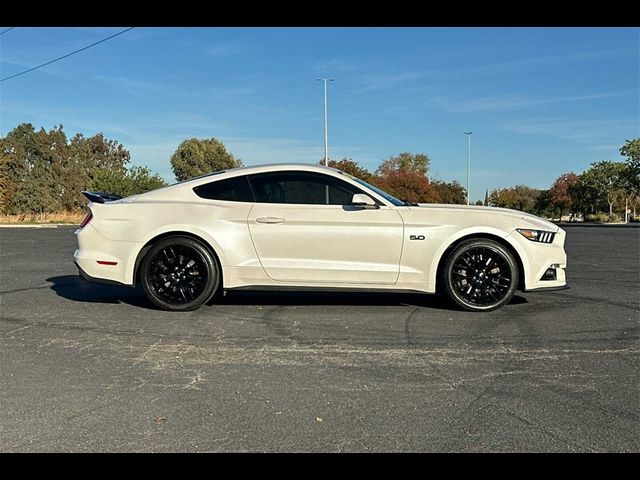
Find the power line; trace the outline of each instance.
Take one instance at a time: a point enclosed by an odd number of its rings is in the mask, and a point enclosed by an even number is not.
[[[11,27],[7,28],[1,32],[0,31],[0,36],[4,35],[6,33],[11,30],[15,28],[16,27]]]
[[[75,54],[88,49],[99,44],[107,41],[115,37],[123,34],[131,30],[136,27],[130,27],[128,28],[94,43],[57,58],[55,59],[13,75],[0,79],[0,82],[2,82],[19,76],[51,64],[58,61],[71,56]]]

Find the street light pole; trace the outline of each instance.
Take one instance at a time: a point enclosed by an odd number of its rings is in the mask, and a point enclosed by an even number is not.
[[[325,149],[324,162],[325,166],[328,166],[328,125],[327,102],[327,82],[335,80],[332,78],[316,78],[317,81],[322,81],[324,89],[324,151]]]
[[[469,131],[470,132],[465,132],[465,135],[467,135],[468,141],[468,145],[467,166],[467,205],[470,205],[470,166],[471,144],[471,136],[473,132]]]

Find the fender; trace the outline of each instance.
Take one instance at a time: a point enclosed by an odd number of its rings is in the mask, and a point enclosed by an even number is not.
[[[452,245],[463,238],[476,235],[488,234],[499,238],[512,246],[522,263],[525,277],[526,278],[530,269],[530,264],[521,246],[507,233],[502,230],[491,227],[484,226],[480,227],[472,227],[456,232],[442,241],[431,262],[428,275],[428,282],[432,285],[436,285],[438,267],[446,250]]]
[[[134,272],[136,259],[146,244],[155,238],[161,235],[174,232],[178,234],[181,232],[188,233],[199,237],[210,245],[217,255],[222,267],[227,264],[223,250],[217,241],[204,230],[194,225],[182,224],[172,224],[170,225],[164,225],[152,231],[143,238],[138,248],[133,251],[127,263],[127,268],[125,280],[129,284],[133,284],[134,280]]]

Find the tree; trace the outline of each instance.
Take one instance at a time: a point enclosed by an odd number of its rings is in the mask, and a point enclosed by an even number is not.
[[[536,213],[536,206],[537,200],[541,193],[541,190],[532,188],[524,185],[517,185],[513,187],[500,189],[494,189],[489,196],[488,200],[490,205],[496,207],[515,209],[530,213]]]
[[[584,174],[579,175],[575,185],[572,187],[573,204],[574,210],[581,212],[584,214],[591,213],[595,213],[599,208],[602,201],[600,197],[598,189],[588,181]]]
[[[68,158],[64,165],[61,174],[62,183],[67,193],[63,197],[63,205],[65,209],[70,210],[83,207],[86,203],[86,198],[82,195],[81,191],[89,188],[96,175],[100,175],[104,171],[109,171],[116,175],[126,175],[128,165],[130,161],[130,152],[115,140],[106,139],[102,133],[89,137],[85,137],[81,134],[77,134],[70,140]]]
[[[621,155],[626,156],[625,168],[623,175],[624,188],[626,192],[626,198],[633,209],[633,216],[636,217],[636,209],[637,205],[640,201],[640,137],[633,140],[627,140],[620,150]]]
[[[223,143],[214,138],[206,139],[191,138],[182,142],[174,153],[171,158],[172,169],[177,180],[181,181],[201,175],[242,166],[242,162],[227,151]]]
[[[158,175],[153,173],[146,167],[141,167],[135,166],[128,169],[97,169],[88,189],[95,191],[107,193],[112,193],[124,197],[142,193],[166,186],[166,182]]]
[[[384,176],[391,172],[396,172],[400,171],[405,172],[414,172],[426,176],[429,166],[430,160],[426,154],[420,153],[416,154],[404,152],[396,156],[383,161],[376,171],[376,174],[380,176]]]
[[[623,174],[624,179],[632,191],[636,195],[640,195],[640,137],[633,140],[627,140],[620,150],[620,154],[627,157],[625,170]]]
[[[429,159],[426,154],[414,154],[405,152],[383,161],[368,181],[397,197],[410,203],[426,202],[435,203],[438,199],[435,191],[430,185],[425,173],[428,171]]]
[[[415,171],[401,170],[392,170],[381,176],[374,176],[371,180],[373,184],[402,200],[411,203],[417,203],[421,202],[436,203],[438,200],[434,191],[430,186],[429,182],[424,174]]]
[[[568,211],[572,208],[574,202],[572,194],[575,187],[578,181],[578,176],[572,172],[563,174],[557,178],[549,191],[549,200],[550,206],[556,210],[559,210],[559,218],[561,221],[563,212]]]
[[[534,208],[535,214],[547,218],[553,218],[556,212],[552,206],[550,196],[550,192],[547,188],[547,190],[541,190],[536,200]]]
[[[372,175],[369,171],[362,167],[355,161],[351,159],[344,158],[339,161],[333,160],[329,160],[328,166],[339,170],[366,181],[369,181]],[[323,165],[323,159],[318,163]]]
[[[591,163],[591,168],[584,172],[582,176],[582,188],[586,187],[586,190],[592,190],[598,196],[595,198],[606,199],[609,209],[609,219],[611,220],[613,213],[613,204],[624,191],[624,174],[626,166],[623,162],[603,161]]]
[[[7,188],[3,196],[3,211],[11,214],[31,212],[42,213],[57,211],[61,208],[61,198],[64,193],[64,189],[58,180],[61,174],[61,166],[67,153],[67,141],[62,126],[55,127],[48,132],[42,129],[36,132],[32,124],[26,123],[18,126],[8,133],[6,137],[2,139],[2,175]]]
[[[0,214],[6,213],[7,204],[9,201],[15,190],[15,182],[11,177],[9,171],[9,162],[10,158],[7,145],[5,138],[0,138]]]
[[[61,124],[48,131],[42,128],[36,132],[32,124],[22,123],[0,139],[0,211],[11,214],[28,213],[43,213],[77,209],[86,205],[86,200],[80,192],[89,188],[97,175],[104,184],[106,178],[110,178],[113,184],[120,185],[125,182],[124,192],[136,193],[163,185],[165,181],[144,167],[126,168],[131,158],[129,153],[118,141],[106,139],[101,132],[89,138],[77,133],[69,142]]]
[[[430,183],[430,187],[434,192],[437,203],[448,204],[466,204],[466,189],[456,181],[448,182],[437,180],[432,180]],[[483,205],[481,201],[479,205]]]

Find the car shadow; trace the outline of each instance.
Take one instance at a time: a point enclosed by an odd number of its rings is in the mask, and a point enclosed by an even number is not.
[[[123,303],[143,308],[154,309],[154,305],[147,299],[141,286],[131,287],[88,281],[77,275],[65,275],[48,278],[46,281],[52,283],[51,288],[58,296],[77,302],[81,302],[114,304]]]
[[[223,295],[219,295],[207,305],[244,305],[307,306],[329,305],[346,306],[397,306],[406,305],[455,311],[460,311],[450,303],[446,297],[437,295],[377,292],[346,292],[280,291],[227,291]],[[51,289],[59,296],[72,301],[79,302],[114,304],[123,303],[147,309],[157,309],[146,297],[141,286],[132,287],[87,281],[78,275],[65,275],[49,278],[45,281],[52,283]],[[509,305],[528,303],[524,297],[515,294]]]

